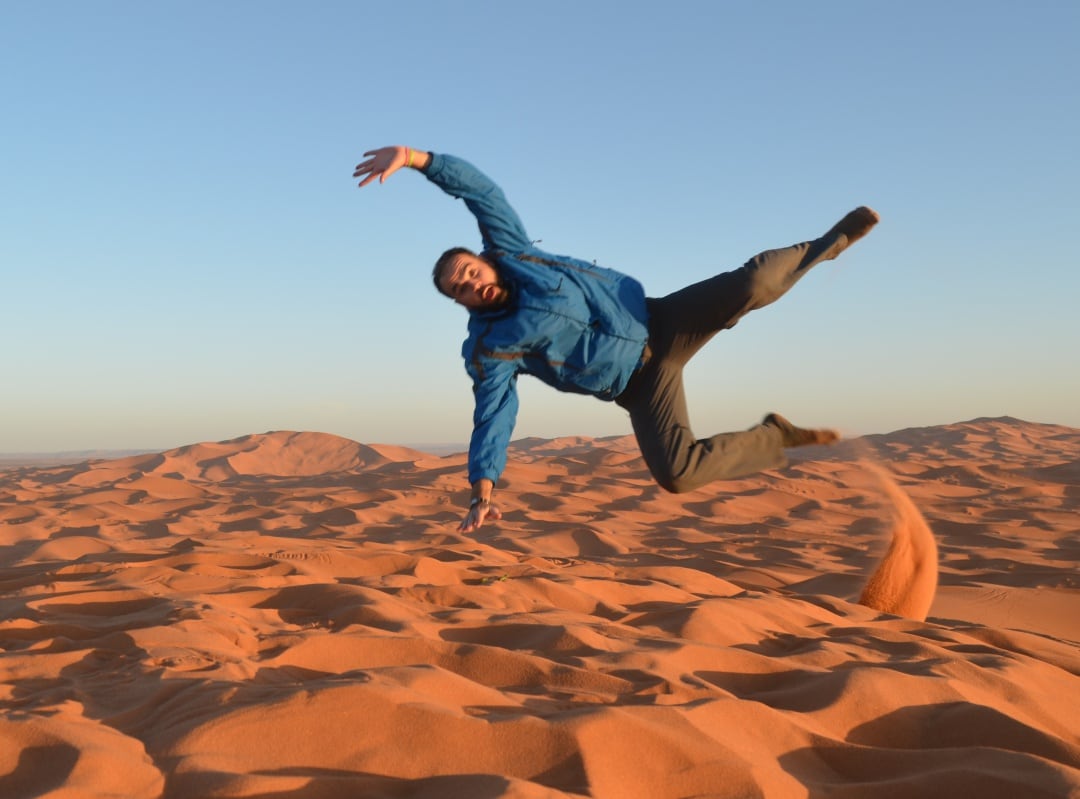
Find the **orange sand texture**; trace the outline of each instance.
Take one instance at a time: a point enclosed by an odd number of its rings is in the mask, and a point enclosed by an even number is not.
[[[1080,430],[1008,419],[979,420],[795,451],[790,467],[674,497],[653,486],[630,438],[517,441],[499,498],[506,518],[467,536],[455,532],[467,494],[461,454],[441,458],[397,447],[367,446],[325,434],[277,432],[122,459],[0,471],[0,797],[182,797],[496,799],[733,797],[1016,798],[1080,796]],[[904,619],[856,603],[865,588],[867,603],[900,608]],[[867,584],[887,549],[892,556]]]

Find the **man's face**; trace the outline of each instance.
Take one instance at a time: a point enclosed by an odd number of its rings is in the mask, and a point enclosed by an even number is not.
[[[458,254],[453,257],[442,271],[440,282],[441,289],[456,302],[471,310],[493,309],[505,303],[509,296],[506,288],[501,284],[498,273],[488,262],[476,256],[467,254]]]

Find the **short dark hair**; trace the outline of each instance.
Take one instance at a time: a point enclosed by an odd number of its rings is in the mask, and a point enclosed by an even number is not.
[[[445,291],[441,285],[441,278],[450,261],[456,256],[461,255],[465,255],[476,256],[476,253],[465,247],[453,247],[442,253],[435,263],[432,274],[434,284],[437,290],[445,296],[453,298]]]

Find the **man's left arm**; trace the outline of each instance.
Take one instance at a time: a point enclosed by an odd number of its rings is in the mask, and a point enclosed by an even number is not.
[[[472,487],[469,511],[459,527],[460,532],[470,532],[480,527],[487,518],[501,519],[501,512],[491,499],[494,486],[506,465],[507,449],[516,420],[518,401],[516,386],[516,368],[510,362],[496,362],[483,369],[471,363],[468,370],[473,377],[475,406],[468,461],[469,479]]]

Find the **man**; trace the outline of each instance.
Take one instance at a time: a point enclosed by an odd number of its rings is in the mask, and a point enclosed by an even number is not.
[[[502,515],[491,500],[494,484],[502,472],[518,406],[515,380],[520,373],[531,374],[559,390],[588,394],[620,404],[629,414],[644,460],[660,486],[672,492],[689,491],[715,480],[733,478],[786,464],[783,448],[834,442],[839,437],[834,431],[801,429],[774,413],[751,429],[697,440],[690,429],[682,378],[684,364],[718,331],[734,326],[745,313],[777,300],[815,264],[834,258],[880,221],[877,212],[862,206],[849,213],[821,238],[757,255],[739,269],[712,277],[660,299],[648,298],[634,278],[578,260],[541,251],[532,245],[518,216],[495,183],[463,159],[393,145],[368,152],[354,172],[361,188],[378,178],[381,183],[400,168],[417,169],[446,193],[463,200],[478,222],[483,246],[479,254],[459,247],[445,251],[432,272],[436,288],[469,310],[468,336],[461,351],[473,383],[475,406],[469,453],[470,508],[458,529],[467,533]]]

